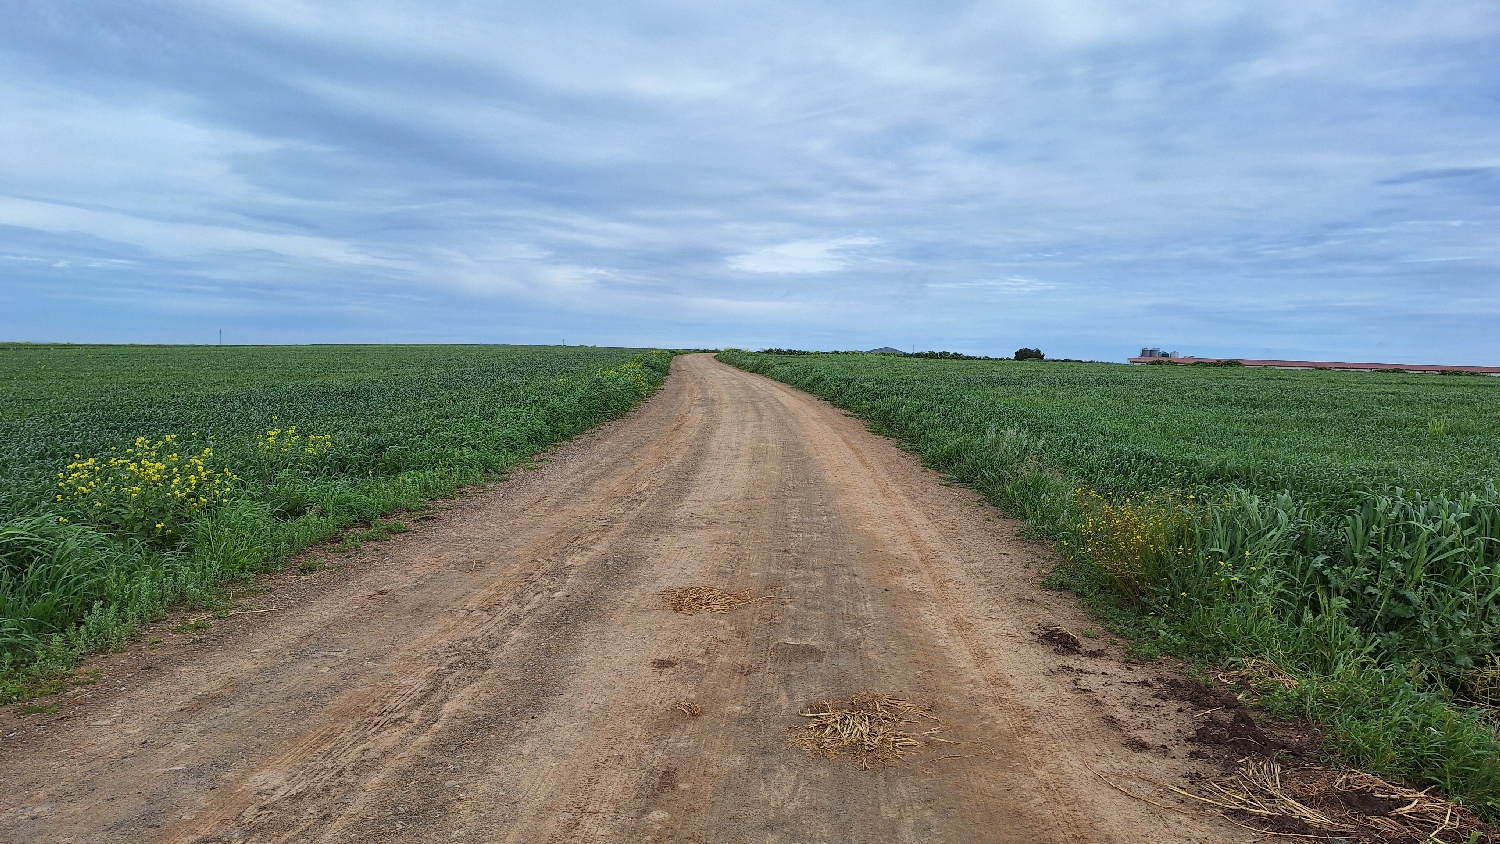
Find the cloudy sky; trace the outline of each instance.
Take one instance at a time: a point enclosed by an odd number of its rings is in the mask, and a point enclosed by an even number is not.
[[[902,2],[377,2],[12,0],[0,44],[0,340],[211,343],[329,342],[491,342],[700,346],[948,349],[996,355],[1038,345],[1050,355],[1120,360],[1147,344],[1196,354],[1500,365],[1500,6],[1492,0],[1206,3],[1058,0],[992,3]]]

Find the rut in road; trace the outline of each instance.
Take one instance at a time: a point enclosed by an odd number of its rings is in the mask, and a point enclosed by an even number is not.
[[[1203,818],[1164,812],[1109,788],[1092,772],[1154,766],[1159,780],[1184,774],[1188,761],[1133,754],[1033,634],[1039,624],[1074,611],[1048,608],[1028,562],[1038,554],[967,491],[942,487],[934,475],[839,411],[791,388],[696,355],[679,357],[662,392],[626,417],[561,448],[540,468],[455,503],[439,520],[363,554],[297,599],[294,586],[265,598],[276,610],[227,620],[199,645],[107,659],[100,690],[43,726],[13,725],[0,764],[0,840],[13,841],[929,842],[1233,841],[1244,831]],[[789,739],[807,707],[871,689],[927,705],[943,724],[942,737],[891,765],[868,769],[802,752]],[[674,614],[663,604],[663,589],[707,584],[768,599],[722,613]]]

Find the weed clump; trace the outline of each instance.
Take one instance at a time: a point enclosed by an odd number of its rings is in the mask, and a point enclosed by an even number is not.
[[[310,469],[333,448],[333,436],[317,434],[305,435],[298,432],[297,426],[291,425],[284,428],[274,427],[257,434],[253,459],[254,471],[261,484],[268,485],[283,472]],[[277,421],[278,417],[272,416],[272,422]]]
[[[155,441],[141,436],[122,451],[113,448],[106,456],[85,458],[77,454],[58,476],[56,503],[70,504],[75,518],[155,544],[171,544],[183,525],[200,512],[216,508],[229,499],[239,478],[227,468],[217,468],[213,444],[205,444],[200,450],[184,450],[197,434],[184,441],[172,433]],[[67,516],[58,516],[59,521],[67,523]]]
[[[1087,488],[1078,488],[1075,492],[1081,550],[1095,562],[1123,597],[1138,607],[1149,604],[1167,568],[1173,564],[1176,554],[1185,550],[1182,544],[1190,519],[1185,503],[1170,494],[1128,496],[1113,501]]]

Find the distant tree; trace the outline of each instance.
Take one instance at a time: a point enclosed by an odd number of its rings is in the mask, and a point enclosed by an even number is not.
[[[1037,348],[1023,348],[1017,350],[1014,355],[1014,359],[1018,361],[1025,360],[1044,360],[1045,356],[1041,350]]]

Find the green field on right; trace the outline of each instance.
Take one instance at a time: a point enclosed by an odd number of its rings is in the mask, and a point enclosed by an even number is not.
[[[1268,706],[1288,714],[1309,716],[1327,727],[1331,753],[1376,772],[1437,786],[1495,820],[1500,814],[1500,499],[1500,379],[1481,376],[1004,360],[940,360],[853,353],[771,355],[730,350],[719,359],[817,394],[920,453],[925,463],[976,489],[1056,544],[1064,560],[1051,581],[1084,594],[1098,613],[1148,651],[1172,651],[1210,665],[1259,665]]]
[[[1307,498],[1342,502],[1364,491],[1397,487],[1441,492],[1480,491],[1500,478],[1500,378],[1399,373],[1269,369],[1244,367],[1151,366],[1065,362],[925,360],[883,355],[832,354],[794,357],[755,356],[756,364],[831,393],[840,404],[882,424],[897,424],[902,402],[919,402],[938,428],[957,437],[990,429],[1024,431],[1049,461],[1101,491],[1115,492],[1228,483],[1266,491],[1290,489]]]

